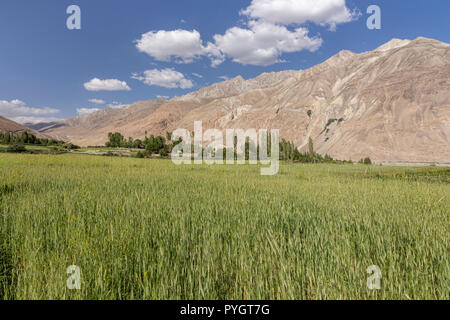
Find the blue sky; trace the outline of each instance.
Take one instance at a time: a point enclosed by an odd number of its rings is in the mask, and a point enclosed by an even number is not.
[[[207,85],[240,75],[247,79],[265,72],[308,68],[321,62],[343,49],[360,52],[372,50],[393,38],[412,39],[423,36],[450,43],[449,24],[450,1],[438,0],[373,0],[369,1],[341,0],[250,0],[136,0],[122,1],[100,0],[35,0],[1,0],[0,5],[0,114],[21,122],[67,118],[97,109],[132,103],[136,101],[181,95]],[[382,13],[382,30],[369,30],[366,26],[368,5],[379,5]],[[74,4],[81,8],[81,30],[67,30],[67,7]],[[285,7],[273,12],[271,6],[278,3]],[[321,3],[314,11],[308,3]]]

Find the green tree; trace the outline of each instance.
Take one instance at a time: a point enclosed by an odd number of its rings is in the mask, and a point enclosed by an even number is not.
[[[367,157],[365,158],[360,160],[359,163],[367,165],[371,165],[372,163],[371,159],[369,158],[371,157]]]
[[[20,137],[20,142],[24,143],[24,144],[28,143],[29,137],[28,133],[29,132],[26,131],[22,132],[22,133]]]
[[[314,147],[312,138],[310,136],[308,145],[309,147],[309,153],[312,157],[314,154]]]
[[[145,148],[144,147],[142,140],[138,139],[137,139],[135,140],[134,140],[133,144],[133,148],[141,149]]]
[[[123,147],[125,144],[125,140],[123,136],[120,133],[116,132],[114,133],[109,133],[108,136],[109,140],[106,144],[106,147],[114,148]]]

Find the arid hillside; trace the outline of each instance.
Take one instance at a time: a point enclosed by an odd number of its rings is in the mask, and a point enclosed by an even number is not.
[[[21,134],[26,131],[33,134],[34,135],[39,138],[50,138],[48,135],[44,134],[25,126],[17,123],[13,121],[0,116],[0,132],[5,133],[9,132],[16,136]]]
[[[240,77],[216,84],[168,101],[156,100],[138,102],[126,108],[102,110],[93,114],[66,120],[40,129],[41,131],[83,146],[104,144],[110,131],[117,131],[128,137],[140,138],[147,134],[162,134],[180,127],[192,130],[194,120],[202,120],[204,129],[213,128],[256,128],[279,129],[282,137],[293,141],[301,149],[305,148],[309,138],[313,139],[316,150],[322,154],[327,153],[336,158],[356,160],[368,156],[377,161],[450,162],[450,45],[432,39],[418,38],[412,41],[395,39],[372,51],[359,54],[348,51],[342,51],[325,62],[307,70],[265,73],[254,79],[246,80]]]

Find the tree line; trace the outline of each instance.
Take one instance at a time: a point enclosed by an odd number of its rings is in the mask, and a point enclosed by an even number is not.
[[[138,151],[137,157],[151,156],[154,154],[158,154],[162,157],[167,157],[171,153],[174,146],[181,142],[181,140],[173,142],[171,140],[172,136],[170,132],[166,133],[166,137],[160,136],[156,136],[152,135],[147,138],[147,133],[143,140],[139,139],[133,139],[131,136],[127,139],[121,134],[118,132],[112,133],[112,132],[108,134],[108,140],[105,145],[106,147],[111,148],[129,148],[140,149],[143,151]]]
[[[54,139],[42,138],[37,138],[34,134],[24,131],[20,134],[15,134],[11,132],[0,132],[0,143],[8,145],[33,145],[48,146],[52,146],[61,147],[67,149],[79,149],[80,147],[75,145],[71,143],[66,143],[66,142]]]
[[[172,135],[169,131],[165,137],[152,135],[147,138],[147,133],[143,140],[130,137],[127,140],[123,135],[118,132],[108,134],[108,140],[104,146],[111,148],[129,148],[140,149],[137,154],[138,158],[148,157],[158,153],[162,157],[168,157],[176,145],[183,142],[181,138],[174,142],[171,141]],[[308,149],[305,153],[300,152],[293,142],[282,139],[279,144],[280,156],[280,160],[302,163],[354,163],[351,161],[346,161],[336,160],[327,154],[323,156],[315,152],[313,142],[309,137]],[[209,154],[213,157],[218,153],[223,152],[223,158],[226,159],[227,153],[233,152],[233,150],[222,149],[216,150],[210,147],[205,148],[201,146],[200,150]],[[259,156],[259,146],[255,147],[248,138],[245,144],[245,160],[249,160],[251,150],[255,150]],[[267,146],[268,156],[271,157],[271,136],[269,132],[267,142]],[[234,160],[238,158],[237,138],[235,137],[234,146]],[[370,158],[366,158],[360,163],[371,164]],[[192,143],[191,148],[193,154],[195,149]]]

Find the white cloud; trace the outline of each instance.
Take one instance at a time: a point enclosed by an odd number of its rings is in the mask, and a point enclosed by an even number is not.
[[[260,19],[263,21],[278,24],[288,25],[291,24],[303,24],[307,22],[312,22],[323,26],[328,25],[333,29],[339,24],[352,21],[358,14],[350,11],[347,7],[345,0],[252,0],[251,5],[246,9],[241,11],[241,14],[247,15],[250,19]]]
[[[97,104],[101,105],[106,103],[104,100],[100,99],[90,99],[89,102],[96,104]]]
[[[196,73],[192,73],[192,75],[198,78],[202,78],[204,77],[200,74]]]
[[[147,54],[158,61],[168,62],[174,60],[178,63],[191,63],[202,56],[207,56],[211,58],[212,66],[218,66],[224,59],[219,50],[211,43],[209,43],[204,47],[200,34],[196,29],[191,31],[179,29],[178,30],[168,31],[163,30],[157,31],[150,31],[142,35],[140,39],[136,41],[136,46],[139,51]]]
[[[109,79],[103,80],[96,78],[95,78],[84,84],[85,89],[89,91],[130,91],[131,89],[127,84],[126,82],[115,79]]]
[[[41,115],[56,114],[60,112],[60,110],[47,107],[43,108],[37,108],[29,107],[22,101],[17,99],[10,101],[0,101],[0,113],[8,116],[31,115]]]
[[[315,51],[322,45],[322,39],[316,37],[310,38],[308,35],[308,30],[304,28],[298,28],[293,31],[288,30],[286,27],[269,23],[257,21],[251,21],[248,23],[249,29],[235,27],[228,29],[224,35],[215,35],[214,38],[218,47],[223,52],[235,62],[247,65],[252,65],[267,66],[281,61],[280,58],[283,53],[287,53],[298,52],[304,50]]]
[[[158,86],[168,88],[180,88],[185,89],[192,88],[194,85],[192,81],[185,78],[183,74],[174,70],[173,69],[168,68],[160,70],[156,69],[144,71],[142,75],[135,73],[131,78],[139,80],[150,86]]]
[[[114,101],[112,103],[107,105],[108,108],[118,109],[119,108],[124,108],[129,106],[129,104],[124,104],[120,102]]]
[[[157,97],[156,95],[157,99],[164,100],[168,100],[171,98],[168,96],[157,95]]]
[[[249,7],[240,12],[248,18],[247,27],[234,27],[229,29],[222,35],[218,34],[214,36],[214,43],[208,42],[205,46],[199,32],[195,30],[151,31],[142,35],[141,39],[136,41],[136,48],[159,61],[183,63],[191,63],[203,56],[207,56],[211,61],[211,66],[216,67],[224,62],[226,58],[230,58],[235,62],[247,65],[267,66],[282,61],[281,57],[285,53],[299,52],[303,50],[316,51],[322,44],[322,40],[319,36],[310,38],[308,28],[299,26],[309,22],[322,26],[328,26],[331,30],[335,30],[337,25],[352,21],[359,16],[360,12],[349,10],[345,0],[252,0]]]
[[[80,116],[92,114],[92,113],[105,109],[97,108],[77,108],[76,110],[78,115]],[[107,105],[106,104],[106,108],[111,108],[116,109],[121,108],[125,108],[129,106],[128,104],[124,104],[116,101],[113,101],[113,102]]]
[[[138,50],[147,54],[159,61],[169,61],[173,58],[178,59],[178,62],[189,63],[200,56],[204,53],[204,49],[200,34],[197,30],[190,31],[178,29],[180,30],[168,31],[161,30],[159,31],[151,31],[142,35],[140,40],[137,40],[136,46]]]
[[[178,63],[191,63],[202,56],[208,56],[211,61],[211,66],[215,67],[221,64],[228,57],[239,63],[266,66],[280,61],[280,56],[284,53],[306,50],[315,51],[323,41],[319,38],[309,38],[307,29],[301,28],[291,31],[284,26],[278,25],[272,23],[252,20],[248,24],[248,28],[235,27],[227,30],[225,35],[214,35],[215,43],[209,42],[204,46],[199,32],[195,30],[191,31],[184,30],[166,31],[151,31],[143,35],[136,45],[139,51],[146,53],[159,61],[169,62],[173,60]]]
[[[220,79],[221,79],[225,81],[230,80],[230,77],[229,77],[225,75],[217,77]]]
[[[42,123],[57,122],[63,120],[62,118],[56,117],[35,117],[33,116],[29,117],[25,116],[22,116],[18,117],[14,117],[9,119],[12,120],[18,123],[23,124],[35,124]]]
[[[76,110],[78,115],[81,116],[90,114],[101,110],[102,109],[94,108],[77,108]]]
[[[218,48],[216,44],[211,44],[213,43],[208,42],[208,44],[205,50],[206,50],[206,54],[207,54],[211,61],[211,67],[215,67],[214,68],[218,66],[224,62],[226,58],[223,52]]]
[[[52,108],[47,107],[41,108],[30,107],[25,104],[27,103],[17,99],[12,101],[0,100],[0,115],[17,122],[22,123],[30,122],[31,123],[56,121],[61,119],[53,116],[61,112],[60,110]]]

